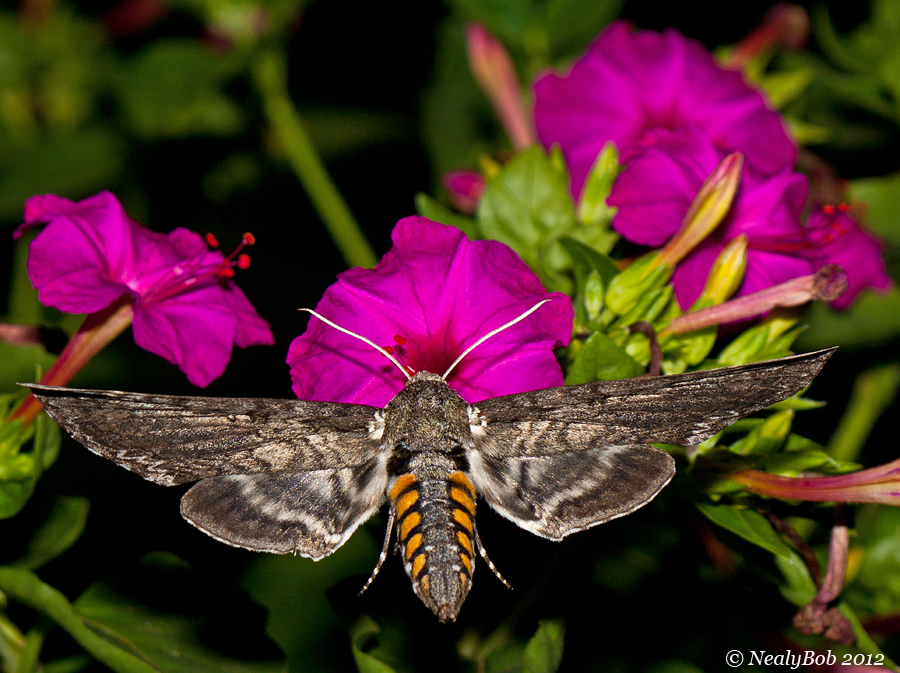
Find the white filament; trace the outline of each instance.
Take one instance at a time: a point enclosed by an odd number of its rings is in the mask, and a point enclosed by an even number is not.
[[[541,301],[527,311],[505,324],[493,330],[481,338],[465,350],[450,366],[442,376],[442,380],[446,380],[447,377],[460,361],[475,348],[483,343],[490,338],[497,334],[514,325],[527,317],[541,306],[552,300],[546,299]]]
[[[313,310],[306,308],[301,308],[300,311],[306,311],[328,325],[348,335],[358,339],[371,346],[391,361],[404,375],[408,380],[412,378],[408,371],[387,351],[366,338],[338,325],[317,313]]]
[[[523,320],[551,299],[544,299],[517,317],[503,325],[493,330],[479,339],[458,356],[441,377],[443,381],[467,354],[490,338]],[[369,345],[386,357],[401,371],[409,381],[412,377],[408,371],[388,351],[366,338],[334,323],[311,309],[302,308],[298,309],[309,313],[328,325],[346,334],[362,341]]]

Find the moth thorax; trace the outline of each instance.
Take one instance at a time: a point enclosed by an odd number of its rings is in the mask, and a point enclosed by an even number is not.
[[[398,533],[405,569],[411,580],[415,592],[423,602],[443,622],[455,620],[472,583],[475,546],[474,540],[475,490],[463,472],[454,472],[442,479],[419,479],[413,474],[405,474],[397,479],[389,493],[395,512]]]
[[[444,446],[469,446],[471,442],[467,403],[438,376],[427,372],[421,372],[408,381],[404,389],[384,408],[384,442],[389,446],[403,445],[411,451],[439,450]]]

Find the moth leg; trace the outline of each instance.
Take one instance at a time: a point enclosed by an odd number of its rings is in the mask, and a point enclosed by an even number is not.
[[[513,588],[500,573],[488,556],[478,534],[477,527],[473,525],[474,538],[479,554],[484,560],[493,573],[506,588],[512,590]]]
[[[382,549],[375,567],[371,575],[358,595],[362,595],[373,581],[379,572],[382,565],[385,560],[387,555],[392,533],[395,515],[394,514],[393,508],[391,508],[387,525],[386,533]]]

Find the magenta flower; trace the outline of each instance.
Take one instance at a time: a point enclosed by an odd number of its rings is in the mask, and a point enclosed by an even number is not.
[[[776,112],[770,109],[762,95],[747,84],[741,74],[718,66],[704,47],[673,30],[658,33],[650,31],[633,32],[628,24],[620,21],[614,23],[596,39],[584,56],[575,63],[567,75],[545,74],[534,83],[535,102],[534,115],[539,138],[546,147],[556,143],[561,146],[571,173],[573,194],[580,195],[585,178],[604,144],[612,140],[623,155],[656,142],[655,130],[676,130],[687,127],[702,130],[715,145],[729,152],[741,151],[747,164],[766,176],[793,167],[798,153]]]
[[[846,271],[848,280],[848,291],[839,299],[831,303],[833,307],[842,310],[848,308],[855,298],[863,289],[872,288],[885,291],[893,284],[887,273],[882,254],[883,246],[880,241],[866,233],[849,214],[849,208],[842,205],[814,209],[809,218],[806,228],[806,237],[810,244],[809,254],[817,263],[837,263]]]
[[[393,246],[374,269],[353,268],[339,275],[336,283],[328,288],[315,310],[323,316],[387,349],[411,372],[428,371],[440,374],[471,344],[545,299],[552,299],[531,316],[484,342],[464,358],[448,377],[447,382],[470,404],[495,396],[563,385],[563,375],[552,348],[569,344],[574,314],[569,297],[559,293],[547,293],[535,275],[507,245],[493,241],[470,241],[459,230],[419,217],[407,217],[398,222],[392,234]],[[302,399],[360,403],[383,407],[404,387],[405,377],[388,359],[367,345],[311,317],[307,331],[291,343],[288,356],[295,393]]]
[[[736,294],[742,296],[815,272],[818,267],[809,259],[800,217],[808,195],[808,185],[805,176],[788,169],[773,175],[763,175],[756,169],[745,164],[742,170],[740,185],[731,209],[719,226],[679,264],[672,279],[681,308],[690,307],[700,294],[713,263],[728,242],[744,233],[748,239],[747,264],[744,279]],[[614,183],[608,202],[619,210],[612,224],[626,239],[648,246],[661,246],[677,232],[698,190],[726,154],[699,129],[683,128],[675,131],[656,130],[651,133],[653,145],[632,154],[627,167]]]
[[[125,294],[133,297],[133,327],[135,343],[177,365],[194,385],[205,386],[224,372],[234,346],[270,345],[274,341],[270,328],[231,279],[234,266],[249,258],[239,258],[237,263],[217,250],[210,250],[199,235],[181,227],[165,235],[148,230],[129,218],[115,196],[106,191],[77,203],[54,195],[35,196],[26,202],[25,223],[15,232],[18,237],[26,227],[47,224],[29,246],[28,273],[42,303],[68,313],[95,313],[107,308]]]

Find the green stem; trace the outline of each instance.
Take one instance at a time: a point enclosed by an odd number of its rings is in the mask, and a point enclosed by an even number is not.
[[[7,671],[17,671],[21,660],[22,653],[26,644],[26,638],[4,613],[0,612],[0,670]]]
[[[26,570],[7,566],[0,568],[0,589],[11,598],[38,611],[68,632],[73,639],[98,660],[119,673],[159,673],[159,668],[143,658],[142,653],[134,648],[125,640],[120,643],[102,636],[99,626],[80,616],[72,604],[57,590],[39,580],[37,576]]]
[[[300,116],[293,104],[287,91],[285,58],[283,54],[271,51],[262,51],[252,65],[252,75],[261,96],[265,113],[283,147],[292,166],[334,241],[349,266],[371,267],[376,264],[377,258],[352,214],[326,170],[311,141]]]
[[[880,415],[892,402],[900,384],[900,365],[891,364],[869,370],[859,375],[855,382],[849,404],[828,446],[828,453],[837,460],[855,461],[870,434],[875,423]]]

